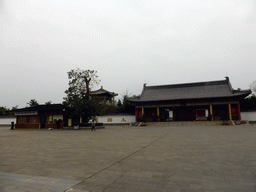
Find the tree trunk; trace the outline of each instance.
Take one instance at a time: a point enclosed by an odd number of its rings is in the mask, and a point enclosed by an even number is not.
[[[85,77],[86,87],[86,99],[90,99],[89,98],[90,91],[89,86],[91,79],[92,78],[88,79]]]

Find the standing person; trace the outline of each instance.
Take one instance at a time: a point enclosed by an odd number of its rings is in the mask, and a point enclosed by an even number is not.
[[[91,125],[92,125],[91,131],[94,131],[92,130],[96,131],[95,126],[95,121],[94,119]]]

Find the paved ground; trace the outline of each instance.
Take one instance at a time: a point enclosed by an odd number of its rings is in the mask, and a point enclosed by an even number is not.
[[[244,126],[200,126],[154,127],[150,126],[144,127],[111,127],[93,132],[86,130],[12,130],[0,127],[0,191],[29,192],[42,192],[59,191],[74,192],[91,191],[95,192],[100,191],[108,192],[125,191],[129,192],[140,191],[150,192],[175,191],[256,191],[256,126]]]

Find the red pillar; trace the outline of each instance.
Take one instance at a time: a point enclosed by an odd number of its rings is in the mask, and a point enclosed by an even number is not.
[[[240,105],[239,100],[237,104],[238,120],[241,120]]]
[[[160,122],[160,110],[158,105],[157,107],[157,114],[158,122]]]

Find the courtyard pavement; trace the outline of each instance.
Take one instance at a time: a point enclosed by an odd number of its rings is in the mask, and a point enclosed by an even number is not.
[[[156,126],[137,127],[121,126],[108,126],[104,129],[93,132],[85,130],[12,130],[8,127],[0,127],[0,192],[90,192],[115,192],[119,191],[130,192],[140,191],[144,192],[185,191],[228,191],[232,192],[245,191],[256,191],[256,126],[249,126],[238,125],[234,126],[178,126],[174,127]]]

